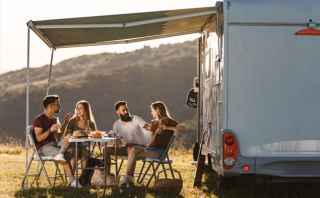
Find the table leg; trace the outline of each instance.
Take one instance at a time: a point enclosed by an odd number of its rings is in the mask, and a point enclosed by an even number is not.
[[[76,188],[78,188],[78,142],[75,142],[75,171],[76,169],[75,174],[76,184]]]
[[[116,139],[114,144],[115,146],[115,150],[114,148],[115,154],[114,152],[115,156],[115,176],[116,184],[118,184],[118,163],[117,148],[117,141]]]
[[[104,165],[104,187],[103,196],[105,196],[107,186],[106,185],[107,168],[107,161],[106,156],[107,158],[106,154],[107,155],[106,151],[107,147],[106,145],[107,145],[105,141],[104,143],[104,147],[102,155],[103,155]]]
[[[107,168],[107,164],[106,153],[106,143],[104,143],[104,149],[105,147],[104,152],[104,184],[106,184],[107,170],[106,172]]]

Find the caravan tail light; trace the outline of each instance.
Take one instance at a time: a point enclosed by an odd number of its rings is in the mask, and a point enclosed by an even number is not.
[[[223,158],[224,168],[226,169],[230,169],[235,165],[239,151],[238,143],[234,134],[230,131],[224,131],[223,136]]]
[[[250,170],[250,165],[246,164],[242,167],[242,169],[244,173],[248,173]]]

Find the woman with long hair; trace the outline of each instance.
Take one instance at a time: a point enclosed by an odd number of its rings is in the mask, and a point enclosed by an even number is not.
[[[175,128],[178,124],[171,116],[165,104],[161,101],[156,101],[151,104],[150,108],[153,119],[150,124],[146,126],[146,130],[147,129],[153,133],[151,141],[148,146],[147,149],[151,150],[160,151],[166,148],[170,141],[172,136],[173,136],[175,129]]]
[[[161,156],[164,152],[168,145],[175,131],[175,127],[179,124],[174,120],[172,118],[165,104],[160,101],[158,101],[151,104],[150,108],[153,119],[150,124],[147,124],[143,127],[152,133],[152,137],[150,142],[145,148],[137,146],[128,146],[128,163],[132,168],[128,171],[127,176],[133,174],[134,172],[136,160],[140,157],[146,157],[157,158]],[[127,185],[129,179],[125,179],[123,183]]]
[[[71,118],[67,127],[64,133],[65,136],[70,134],[77,137],[82,136],[88,136],[91,131],[95,131],[97,127],[96,128],[96,124],[92,111],[91,106],[89,102],[85,100],[82,100],[78,102],[77,101],[73,117]]]
[[[72,155],[67,158],[71,159],[71,164],[73,168],[77,164],[73,158],[75,151],[74,146],[70,146],[69,138],[72,136],[75,137],[86,137],[93,131],[97,129],[94,117],[92,111],[91,106],[89,102],[85,100],[82,100],[76,103],[75,108],[74,114],[70,120],[64,132],[63,144],[61,148],[60,153],[55,158],[55,160],[66,160],[63,158],[67,155]],[[82,167],[86,167],[86,162],[89,157],[89,144],[85,143],[78,143],[78,153],[79,159],[82,163]]]

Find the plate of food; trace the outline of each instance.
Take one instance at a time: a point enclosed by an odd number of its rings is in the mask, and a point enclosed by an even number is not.
[[[87,134],[82,131],[78,130],[76,131],[74,131],[72,135],[73,138],[86,138],[89,136]]]
[[[105,133],[106,132],[97,130],[95,131],[90,132],[89,137],[92,138],[102,138],[104,135]]]

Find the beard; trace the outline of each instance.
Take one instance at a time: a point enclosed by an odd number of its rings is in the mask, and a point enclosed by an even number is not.
[[[132,117],[128,112],[127,114],[121,115],[120,114],[120,119],[125,122],[129,122],[132,121]]]

